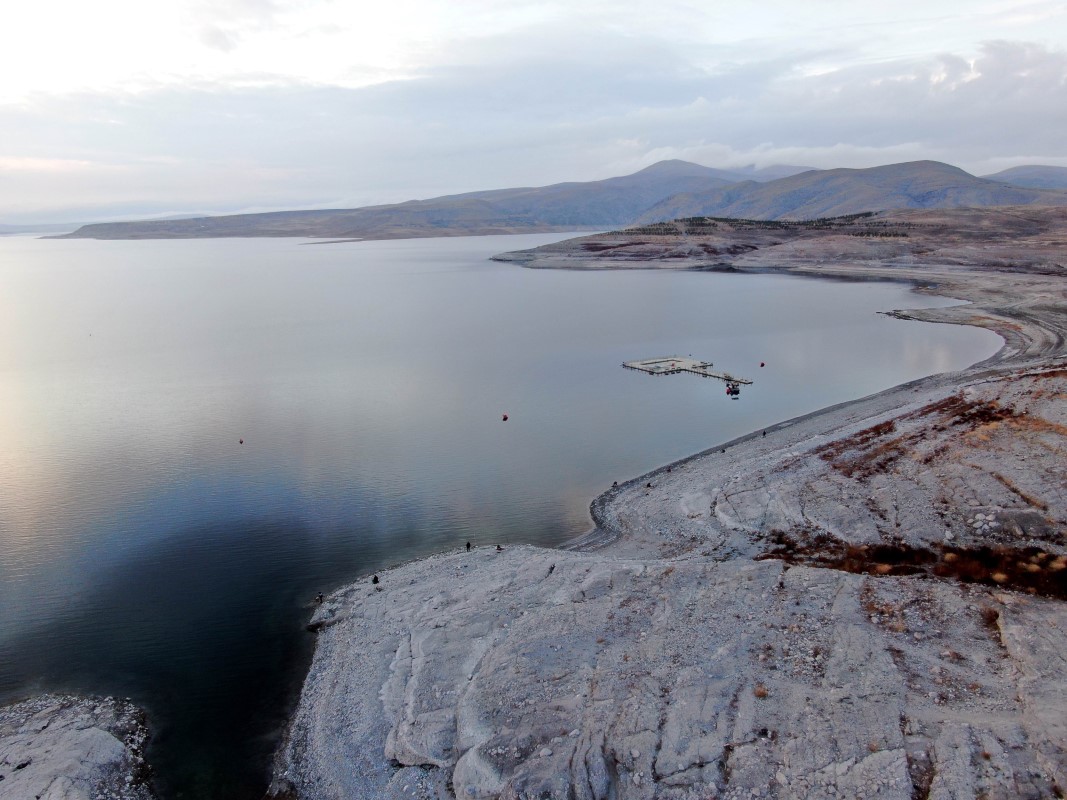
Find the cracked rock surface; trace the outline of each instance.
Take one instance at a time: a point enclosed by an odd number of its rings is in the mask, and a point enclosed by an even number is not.
[[[143,714],[130,703],[110,698],[86,698],[56,695],[41,695],[28,700],[0,708],[0,798],[17,800],[151,800],[148,771],[142,756],[147,737]]]
[[[271,795],[278,798],[551,798],[585,800],[752,798],[1043,798],[1063,796],[1067,775],[1067,399],[1065,238],[1058,227],[1040,241],[1060,243],[1026,259],[1013,249],[1011,269],[966,263],[968,248],[953,244],[951,262],[803,265],[803,273],[919,277],[972,304],[922,313],[924,318],[984,325],[1000,332],[1007,343],[996,357],[957,374],[936,376],[770,428],[623,484],[593,501],[596,529],[564,551],[527,547],[444,554],[381,573],[379,586],[357,583],[330,596],[311,620],[319,635],[316,654],[285,744],[277,756]],[[853,248],[888,244],[856,239]]]
[[[334,596],[321,615],[320,654],[292,729],[283,784],[296,797],[646,798],[791,797],[911,798],[913,785],[926,786],[930,797],[1048,797],[1064,776],[1064,672],[1059,665],[1067,622],[1062,603],[940,582],[879,578],[768,561],[605,559],[601,555],[516,548],[439,557],[390,572],[383,593],[354,588]],[[992,602],[1000,614],[991,626],[982,611]]]

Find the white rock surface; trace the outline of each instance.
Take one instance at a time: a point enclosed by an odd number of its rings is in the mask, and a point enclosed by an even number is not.
[[[338,798],[406,797],[392,788],[397,765],[421,770],[429,797],[448,797],[449,777],[457,797],[693,798],[746,796],[757,787],[776,797],[842,797],[911,798],[914,785],[930,785],[944,796],[1045,797],[1064,776],[1064,673],[1060,667],[1067,615],[1059,601],[1023,598],[1004,606],[997,627],[987,627],[979,605],[990,602],[986,588],[902,578],[875,578],[772,561],[640,561],[512,547],[503,554],[484,552],[440,557],[385,574],[383,593],[353,589],[333,598],[286,752],[286,779],[297,797]],[[602,585],[613,591],[583,595],[583,588]],[[872,623],[869,610],[884,609]]]
[[[152,800],[148,782],[149,775],[142,754],[148,736],[142,714],[131,704],[111,698],[84,698],[54,695],[44,695],[0,708],[0,798],[7,800]]]
[[[938,376],[780,425],[621,485],[593,502],[598,528],[561,552],[525,547],[442,555],[382,573],[378,592],[362,582],[333,594],[314,616],[319,646],[285,745],[278,754],[271,796],[307,800],[410,797],[599,800],[746,798],[1049,798],[1067,787],[1067,617],[1062,576],[1067,574],[1067,318],[1062,278],[953,269],[936,273],[948,293],[984,304],[923,312],[923,318],[985,325],[1002,332],[1008,344],[997,357],[957,375]],[[931,270],[831,265],[809,271],[825,274],[900,274],[933,281]],[[1001,560],[989,567],[978,563],[990,553]]]

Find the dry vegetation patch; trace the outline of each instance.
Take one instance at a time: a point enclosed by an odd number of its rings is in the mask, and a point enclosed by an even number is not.
[[[852,545],[843,543],[825,534],[800,538],[779,531],[772,534],[773,548],[757,556],[756,560],[775,559],[795,565],[807,565],[875,576],[909,576],[936,577],[1011,589],[1062,600],[1067,599],[1067,555],[1053,553],[1037,547],[980,546],[976,547],[959,547],[936,545],[930,548],[911,546],[901,541],[874,545]]]

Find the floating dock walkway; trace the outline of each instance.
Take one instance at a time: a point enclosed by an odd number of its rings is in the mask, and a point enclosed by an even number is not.
[[[624,362],[623,367],[640,371],[654,375],[666,375],[686,372],[709,378],[715,378],[730,383],[742,385],[752,385],[752,380],[737,377],[725,372],[712,371],[713,364],[709,361],[702,361],[689,357],[671,356]]]

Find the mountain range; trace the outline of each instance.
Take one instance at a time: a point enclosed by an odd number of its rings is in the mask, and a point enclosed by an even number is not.
[[[806,219],[899,208],[941,208],[1013,205],[1067,205],[1067,189],[1021,184],[1015,181],[1056,183],[1059,167],[1020,167],[981,179],[954,166],[932,161],[920,161],[863,169],[816,170],[782,165],[762,169],[720,170],[678,160],[662,161],[631,175],[602,180],[475,192],[396,204],[347,209],[309,210],[85,225],[61,238],[134,239],[240,237],[309,237],[333,239],[375,239],[601,229],[694,216],[713,216],[758,219]]]
[[[769,220],[802,220],[892,209],[977,207],[1015,205],[1067,205],[1067,192],[1027,188],[976,177],[954,166],[934,161],[917,161],[863,169],[837,169],[810,171],[762,184],[747,182],[721,188],[716,187],[697,192],[682,192],[650,207],[637,221],[643,223],[697,216],[709,216]]]

